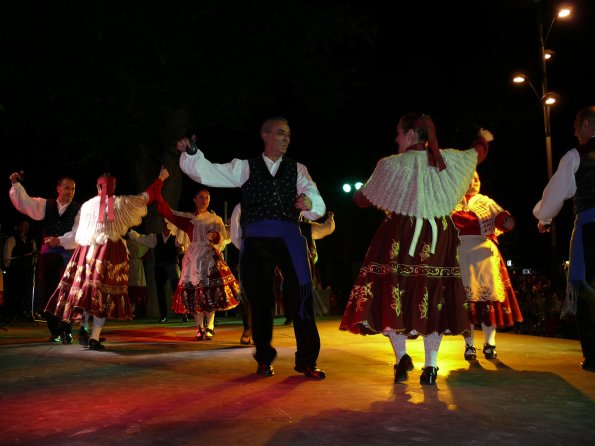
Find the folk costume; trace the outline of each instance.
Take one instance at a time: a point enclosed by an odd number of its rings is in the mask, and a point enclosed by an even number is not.
[[[506,231],[502,222],[511,215],[502,208],[492,199],[484,195],[478,193],[473,195],[466,195],[456,207],[451,217],[459,231],[460,244],[458,250],[462,278],[468,302],[471,335],[466,337],[465,359],[476,359],[473,338],[474,325],[481,324],[485,339],[484,346],[484,353],[489,360],[496,357],[495,344],[496,328],[512,327],[516,322],[522,322],[523,318],[510,279],[506,266],[497,246],[497,237]]]
[[[160,196],[158,202],[158,210],[160,214],[189,236],[190,242],[183,257],[181,275],[173,297],[172,310],[178,314],[191,314],[195,316],[200,315],[199,328],[196,339],[210,339],[213,334],[212,319],[215,311],[225,311],[236,307],[239,303],[239,283],[232,273],[225,261],[221,252],[230,241],[222,219],[213,212],[203,212],[197,214],[174,212]],[[202,314],[207,314],[207,334],[202,328]],[[217,240],[212,243],[209,239],[209,233],[218,233]]]
[[[106,319],[125,320],[132,320],[132,310],[128,295],[129,258],[124,238],[130,227],[139,225],[147,212],[147,206],[153,199],[154,195],[152,191],[157,183],[163,183],[160,179],[156,180],[150,188],[142,194],[134,196],[130,195],[114,196],[115,178],[110,176],[103,176],[98,179],[99,195],[85,202],[81,207],[79,224],[75,236],[78,246],[67,266],[61,281],[46,306],[46,311],[60,317],[63,321],[80,320],[87,314],[93,317],[93,329],[89,343],[89,349],[103,350],[104,346],[99,342],[99,335]]]
[[[457,257],[458,233],[449,215],[467,189],[478,160],[482,160],[487,152],[487,142],[483,139],[475,143],[475,148],[463,151],[452,149],[438,149],[433,123],[429,117],[421,117],[414,127],[426,129],[430,135],[427,148],[422,144],[414,144],[401,153],[384,158],[379,161],[372,175],[356,195],[359,206],[372,205],[385,212],[387,216],[373,237],[353,287],[339,329],[362,335],[382,333],[390,338],[398,361],[404,358],[407,363],[403,372],[395,375],[395,382],[406,376],[406,371],[413,368],[410,357],[406,354],[405,343],[407,338],[423,334],[426,353],[425,361],[430,385],[435,381],[438,348],[443,334],[461,334],[469,327],[465,301],[465,295]]]
[[[42,222],[42,241],[48,237],[58,237],[61,244],[55,248],[42,243],[37,269],[39,285],[39,310],[45,307],[57,286],[74,251],[77,246],[75,236],[81,204],[73,201],[63,205],[55,199],[47,199],[29,196],[21,183],[17,182],[12,184],[9,194],[11,201],[16,209],[35,220]],[[49,339],[52,342],[61,342],[68,344],[72,342],[72,325],[70,321],[64,322],[49,313],[45,314],[47,325],[51,335]]]
[[[584,359],[582,366],[584,370],[595,371],[595,136],[566,153],[562,158],[557,169],[544,190],[542,198],[534,207],[533,214],[543,224],[549,224],[562,208],[565,200],[573,197],[575,216],[575,220],[570,245],[570,264],[566,297],[562,310],[562,317],[575,316]]]
[[[285,299],[292,303],[294,332],[296,337],[297,349],[295,356],[296,371],[317,371],[316,364],[320,349],[320,340],[314,317],[312,286],[306,243],[299,230],[298,219],[300,213],[295,207],[295,199],[298,194],[308,195],[312,203],[312,210],[301,212],[306,218],[315,220],[325,213],[326,208],[317,188],[305,166],[284,156],[274,161],[264,156],[248,160],[235,160],[226,164],[212,164],[199,149],[195,155],[183,153],[180,158],[180,168],[195,181],[213,187],[242,187],[242,202],[241,225],[243,232],[240,249],[240,278],[251,308],[253,342],[256,348],[254,357],[259,365],[257,373],[272,375],[271,364],[277,356],[276,349],[272,346],[274,293],[274,269],[279,266],[283,275]],[[321,372],[318,377],[325,376]]]

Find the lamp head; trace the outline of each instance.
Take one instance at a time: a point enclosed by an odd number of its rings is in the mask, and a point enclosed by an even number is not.
[[[528,80],[527,76],[522,73],[518,72],[513,74],[513,82],[518,84],[523,83]]]
[[[542,103],[547,106],[551,106],[557,103],[559,99],[560,96],[556,93],[552,92],[549,92],[544,95],[542,99]]]

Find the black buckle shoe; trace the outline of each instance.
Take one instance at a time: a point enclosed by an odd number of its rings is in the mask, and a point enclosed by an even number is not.
[[[497,358],[496,347],[495,345],[485,344],[484,343],[483,352],[486,359],[493,359]]]
[[[94,339],[90,339],[89,341],[89,345],[88,346],[89,350],[103,350],[106,348],[105,347],[101,342]]]
[[[469,361],[474,360],[476,360],[476,348],[472,345],[466,345],[466,347],[464,355],[465,360]]]
[[[420,382],[421,384],[430,385],[435,384],[437,377],[437,375],[438,367],[426,366],[428,367],[423,368],[422,374],[420,376]]]
[[[413,365],[411,357],[406,353],[401,359],[398,364],[395,364],[394,369],[394,382],[397,383],[406,380],[408,376],[407,372],[413,370]]]
[[[274,375],[274,371],[272,365],[270,364],[262,363],[258,365],[257,372],[256,370],[257,375],[269,377]]]
[[[315,366],[297,366],[293,369],[299,373],[303,373],[307,378],[321,380],[325,378],[326,376],[325,372],[319,369]]]

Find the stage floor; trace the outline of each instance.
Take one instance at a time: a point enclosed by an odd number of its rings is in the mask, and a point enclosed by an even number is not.
[[[19,322],[0,331],[0,445],[105,445],[247,445],[464,445],[591,445],[595,436],[595,373],[584,371],[578,365],[582,358],[579,341],[502,332],[497,335],[498,360],[485,360],[478,347],[478,362],[470,363],[463,359],[464,344],[463,337],[445,337],[440,351],[438,380],[436,386],[423,386],[418,383],[424,356],[422,339],[408,341],[408,349],[415,366],[406,383],[393,384],[394,353],[385,336],[358,336],[338,330],[339,316],[323,316],[318,322],[322,346],[318,366],[327,372],[327,379],[314,382],[293,371],[295,343],[292,326],[282,326],[283,318],[276,319],[273,343],[278,351],[274,377],[257,377],[252,346],[240,345],[241,324],[237,318],[219,318],[214,341],[194,341],[194,322],[172,321],[162,324],[147,320],[124,323],[107,322],[103,332],[107,351],[90,351],[76,342],[72,345],[48,344],[48,332],[43,323]],[[482,333],[476,332],[476,339],[481,343]]]

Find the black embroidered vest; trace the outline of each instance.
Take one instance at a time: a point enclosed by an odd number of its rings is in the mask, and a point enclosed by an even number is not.
[[[81,205],[73,201],[69,204],[64,213],[60,216],[58,212],[58,205],[56,199],[47,199],[46,204],[45,216],[43,222],[43,237],[53,237],[60,236],[72,230],[75,218],[80,209]]]
[[[241,226],[258,221],[269,220],[277,220],[298,223],[299,210],[295,208],[295,201],[297,193],[297,162],[288,158],[284,157],[274,178],[266,166],[264,159],[260,156],[249,160],[250,175],[248,180],[242,186],[242,199]]]
[[[578,148],[580,155],[580,166],[575,174],[575,178],[577,189],[574,198],[574,210],[578,213],[595,207],[595,138],[591,138],[587,143]]]

